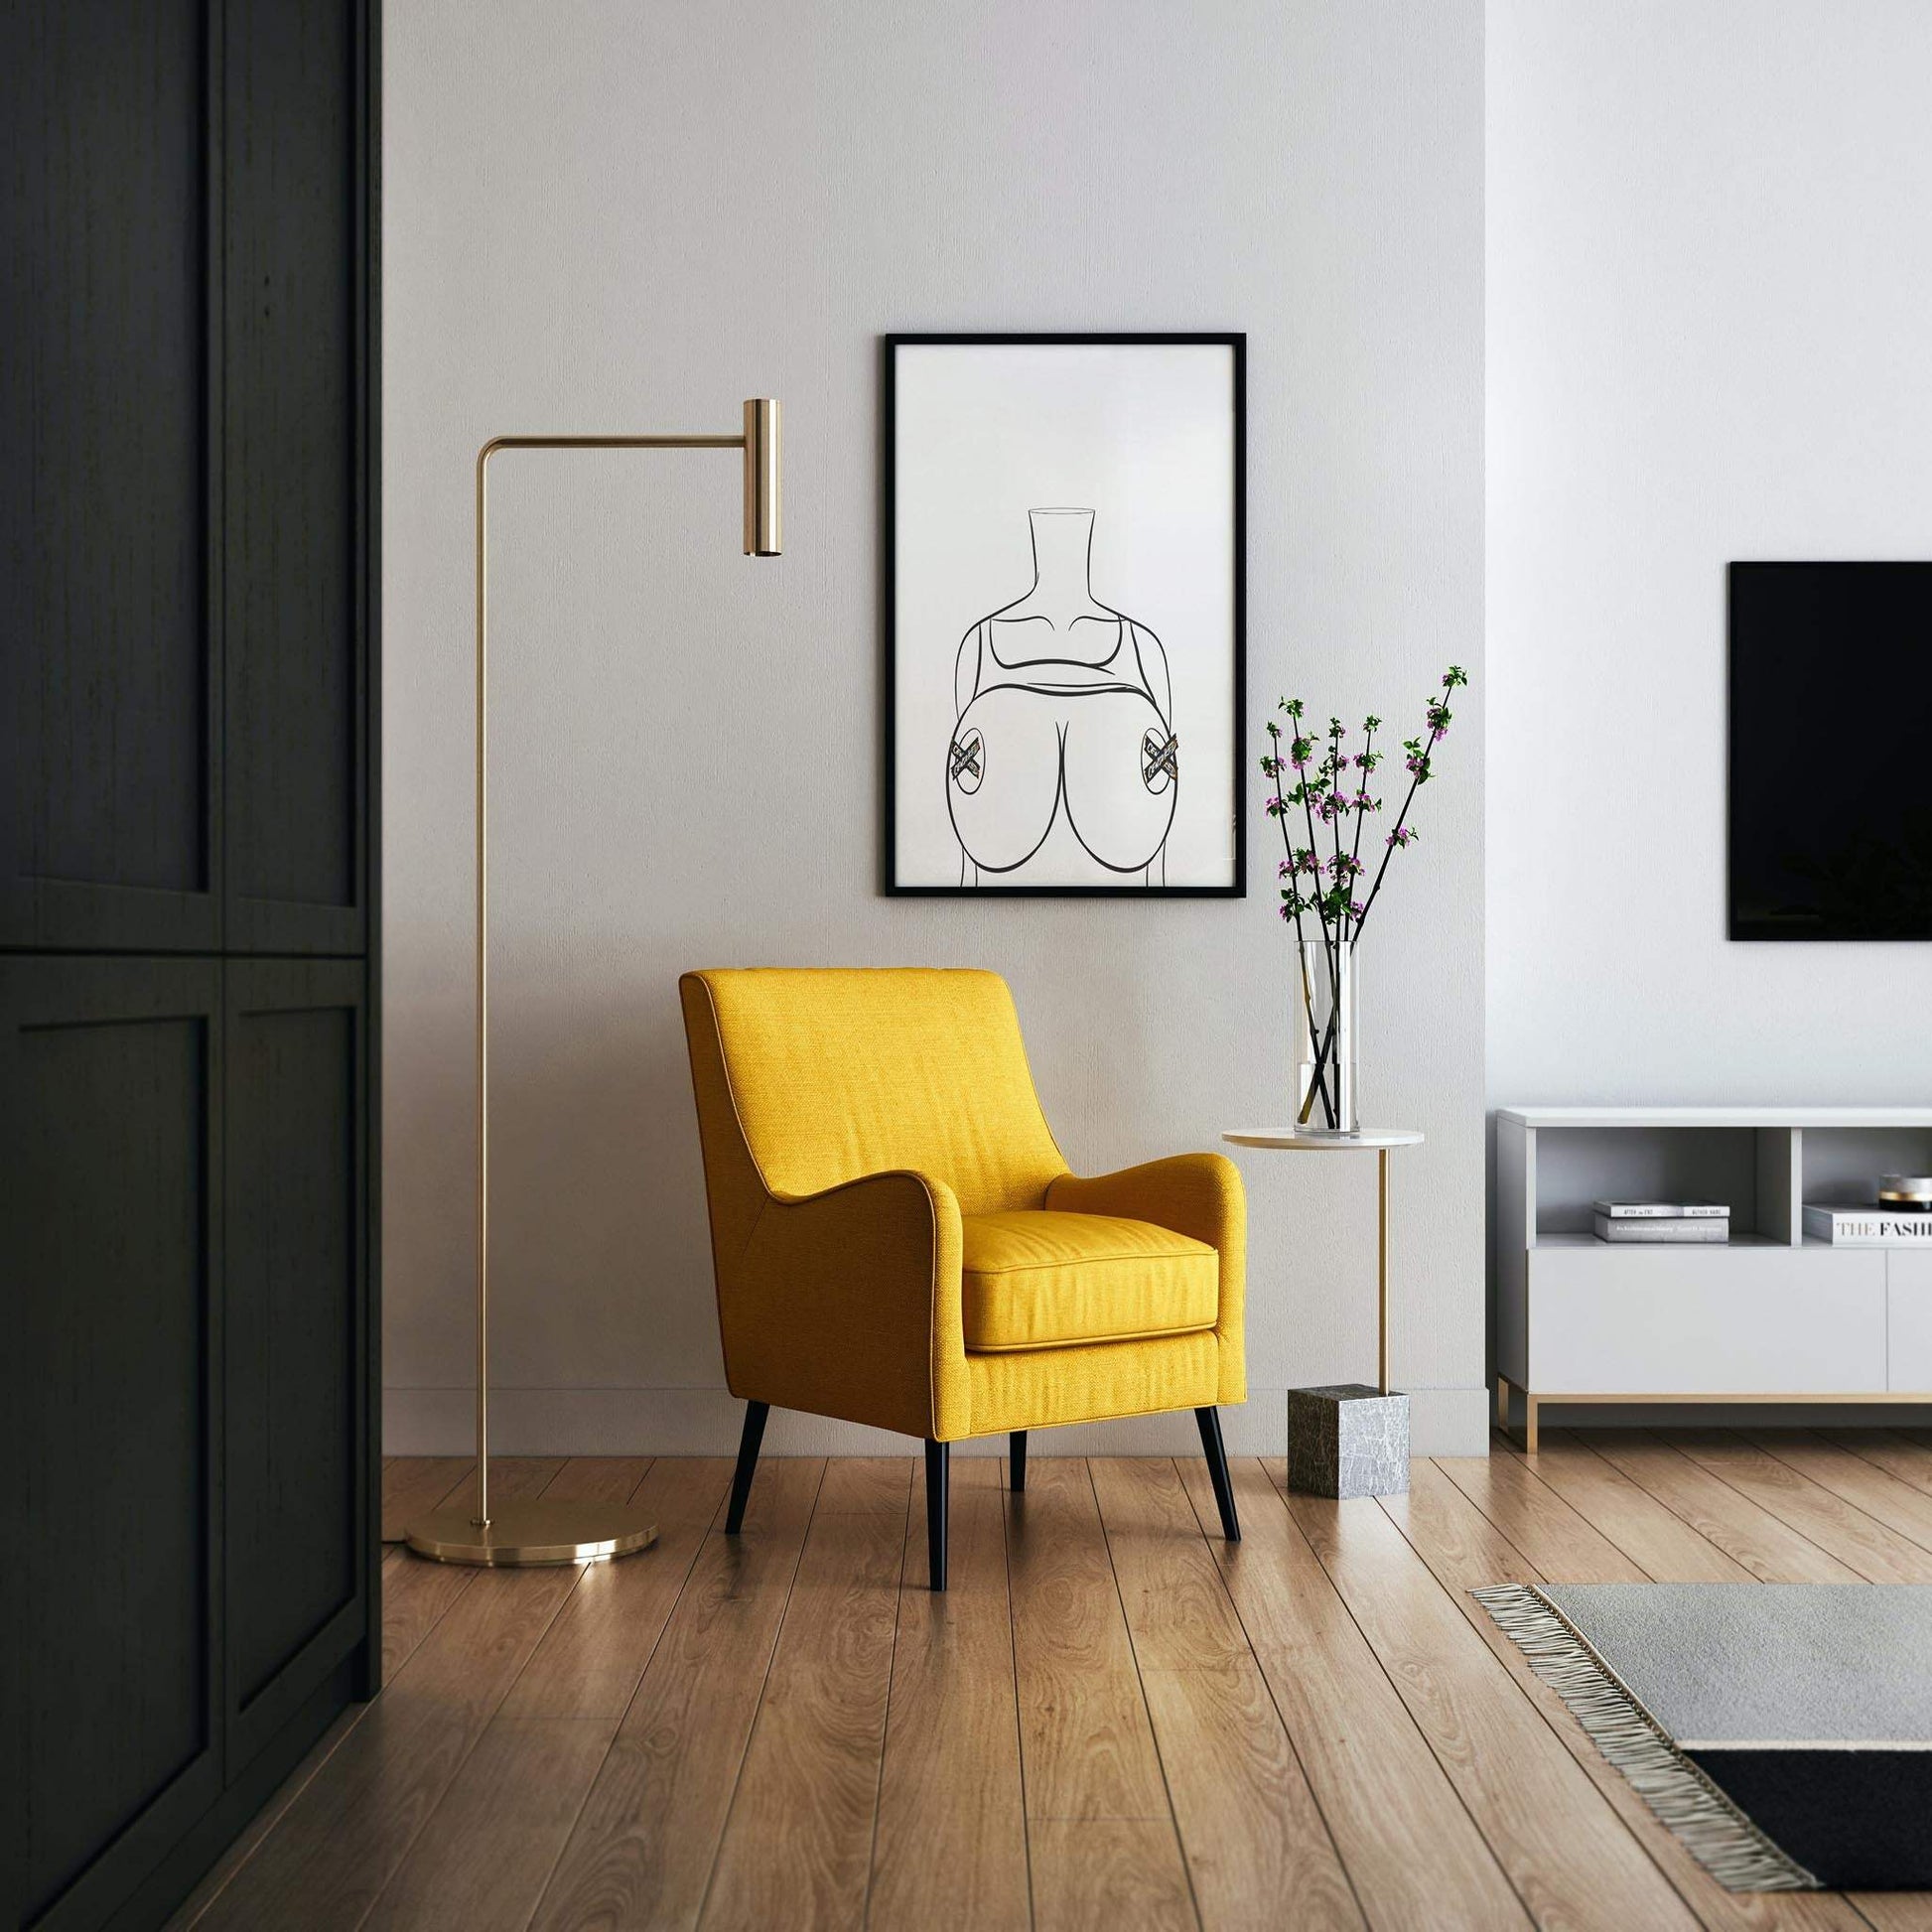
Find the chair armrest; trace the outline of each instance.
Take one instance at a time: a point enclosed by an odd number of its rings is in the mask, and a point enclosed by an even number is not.
[[[1167,1158],[1098,1176],[1061,1175],[1048,1185],[1044,1205],[1048,1210],[1113,1215],[1149,1222],[1215,1247],[1219,1257],[1219,1300],[1215,1332],[1221,1344],[1220,1400],[1225,1403],[1245,1401],[1244,1322],[1246,1214],[1244,1189],[1238,1167],[1221,1154],[1195,1153]]]
[[[809,1196],[768,1195],[720,1301],[729,1379],[735,1394],[938,1441],[964,1432],[966,1422],[959,1208],[946,1183],[911,1170],[869,1174]]]
[[[1054,1211],[1115,1215],[1149,1222],[1222,1249],[1231,1240],[1239,1251],[1245,1236],[1245,1198],[1239,1170],[1224,1156],[1208,1152],[1171,1157],[1097,1176],[1060,1175],[1049,1184],[1044,1205]]]

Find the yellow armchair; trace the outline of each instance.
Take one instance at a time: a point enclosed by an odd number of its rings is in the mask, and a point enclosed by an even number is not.
[[[704,1163],[727,1383],[749,1405],[726,1528],[740,1528],[768,1411],[773,1404],[924,1438],[931,1587],[944,1588],[949,1443],[1007,1432],[1013,1488],[1023,1489],[1029,1429],[1194,1408],[1226,1537],[1239,1539],[1216,1409],[1245,1399],[1242,1314],[1245,1209],[1238,1170],[1217,1154],[1182,1155],[1092,1178],[1070,1173],[1038,1106],[1009,988],[993,973],[934,969],[758,969],[686,973],[680,983]]]

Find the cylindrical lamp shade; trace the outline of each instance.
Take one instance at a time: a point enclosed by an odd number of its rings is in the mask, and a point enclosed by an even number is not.
[[[752,398],[744,403],[745,459],[744,482],[744,553],[749,556],[777,556],[781,551],[780,457],[780,405],[773,398]]]

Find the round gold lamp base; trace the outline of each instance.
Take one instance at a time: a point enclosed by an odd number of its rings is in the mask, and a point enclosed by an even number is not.
[[[414,1553],[439,1562],[497,1567],[576,1563],[621,1557],[643,1549],[656,1540],[656,1526],[635,1510],[610,1503],[555,1501],[538,1498],[497,1503],[486,1526],[474,1521],[474,1504],[446,1507],[410,1524],[405,1542]]]

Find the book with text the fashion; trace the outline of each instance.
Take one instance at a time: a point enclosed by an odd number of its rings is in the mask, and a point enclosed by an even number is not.
[[[1803,1210],[1803,1232],[1807,1238],[1848,1246],[1932,1247],[1932,1213],[1888,1211],[1869,1206],[1839,1206],[1806,1203]]]

